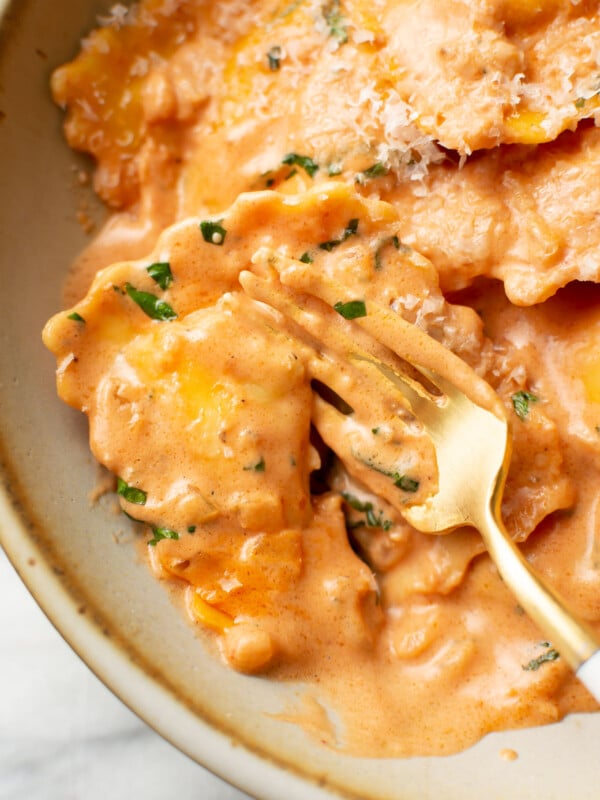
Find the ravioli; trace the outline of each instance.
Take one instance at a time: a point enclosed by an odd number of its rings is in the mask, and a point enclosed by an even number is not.
[[[83,43],[78,57],[53,73],[53,96],[65,109],[69,144],[95,156],[95,188],[114,213],[80,260],[67,289],[69,307],[47,323],[43,340],[57,358],[58,395],[89,417],[91,450],[113,474],[121,507],[138,527],[155,574],[182,596],[190,618],[231,668],[276,680],[304,680],[340,718],[323,736],[333,746],[376,757],[445,754],[465,748],[490,731],[553,722],[571,712],[598,708],[504,587],[475,530],[460,528],[440,537],[417,532],[402,512],[437,491],[437,467],[432,443],[413,417],[373,393],[366,404],[382,415],[370,432],[369,444],[393,471],[369,458],[349,404],[357,385],[343,372],[336,397],[321,380],[340,368],[321,341],[257,295],[256,281],[343,335],[359,337],[360,317],[376,306],[421,330],[442,346],[441,361],[476,375],[511,421],[513,451],[502,510],[507,528],[524,553],[595,629],[600,630],[600,581],[596,493],[600,445],[600,315],[596,159],[598,6],[591,2],[428,2],[314,2],[146,0],[128,10],[119,5]],[[344,426],[330,425],[319,409],[324,398],[344,416]],[[327,286],[327,303],[314,287]]]
[[[444,291],[457,291],[469,286],[480,276],[502,279],[508,298],[517,305],[532,305],[542,302],[573,280],[599,282],[599,244],[596,217],[600,199],[597,179],[599,139],[598,129],[585,127],[574,133],[565,133],[556,142],[529,150],[518,148],[500,148],[472,160],[461,170],[449,166],[432,169],[417,192],[407,185],[396,188],[389,197],[405,221],[401,230],[407,242],[418,240],[420,249],[435,263]]]

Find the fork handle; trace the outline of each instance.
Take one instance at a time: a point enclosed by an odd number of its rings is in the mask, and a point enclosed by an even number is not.
[[[577,676],[595,698],[600,702],[600,648],[588,659],[583,663],[576,672]]]
[[[491,505],[482,519],[476,523],[487,549],[503,580],[525,611],[538,625],[596,700],[600,703],[600,641],[594,632],[570,610],[557,592],[546,584],[543,579],[524,557],[509,535]]]

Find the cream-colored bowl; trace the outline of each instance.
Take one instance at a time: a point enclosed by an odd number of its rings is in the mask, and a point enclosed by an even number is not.
[[[91,202],[76,179],[77,158],[63,142],[60,111],[51,103],[47,85],[52,68],[75,54],[79,39],[108,4],[93,0],[18,0],[7,7],[0,1],[3,25],[0,40],[0,454],[3,490],[0,499],[1,543],[34,596],[58,629],[98,676],[151,726],[194,759],[255,796],[275,800],[338,797],[414,800],[524,800],[529,798],[595,800],[600,796],[600,715],[575,716],[549,728],[492,735],[468,751],[454,757],[399,760],[356,759],[317,745],[300,729],[278,718],[296,697],[300,688],[236,674],[222,666],[193,630],[139,558],[130,535],[115,541],[114,532],[123,525],[108,506],[90,504],[89,495],[97,482],[97,469],[88,451],[86,420],[55,398],[54,361],[41,345],[40,332],[46,319],[59,308],[61,285],[68,265],[86,241],[75,215],[82,201]],[[504,747],[518,751],[518,761],[505,761],[499,756]]]

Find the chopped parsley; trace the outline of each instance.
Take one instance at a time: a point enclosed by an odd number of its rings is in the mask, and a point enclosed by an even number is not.
[[[276,46],[271,47],[267,53],[267,58],[269,69],[272,71],[278,71],[281,66],[281,62],[283,55],[282,48],[278,45],[274,45]]]
[[[525,390],[521,390],[512,395],[512,402],[515,413],[523,422],[528,415],[530,408],[530,404],[538,401],[539,398],[535,395]]]
[[[196,525],[189,525],[187,528],[187,532],[191,534],[193,534],[196,530]]]
[[[172,282],[173,278],[169,262],[156,262],[147,267],[146,270],[155,282],[164,290],[168,289]]]
[[[559,652],[548,642],[541,642],[540,646],[548,648],[546,651],[536,658],[532,659],[526,664],[522,665],[522,669],[528,671],[537,671],[542,664],[557,660],[560,656]]]
[[[417,480],[405,475],[401,475],[397,473],[389,475],[393,480],[395,486],[408,493],[414,493],[419,489],[420,482]]]
[[[261,456],[258,462],[248,466],[243,467],[244,471],[264,472],[266,467],[264,457]]]
[[[160,541],[164,539],[179,540],[179,534],[175,531],[171,529],[163,527],[152,527],[153,538],[148,541],[148,545],[155,546]]]
[[[284,18],[288,16],[294,12],[301,4],[303,0],[296,0],[291,3],[283,9],[279,16],[279,17]]]
[[[419,480],[410,477],[404,474],[401,474],[396,471],[390,471],[376,465],[369,459],[365,459],[359,456],[357,456],[362,463],[366,466],[383,475],[391,479],[396,487],[408,493],[415,493],[419,488],[420,484]]]
[[[124,480],[120,476],[117,479],[117,493],[121,496],[128,502],[139,505],[145,505],[147,498],[147,493],[141,489],[131,486]]]
[[[300,256],[299,261],[303,263],[309,264],[314,262],[314,258],[313,257],[308,250]]]
[[[223,219],[213,221],[207,220],[201,221],[199,226],[204,240],[208,243],[220,246],[224,244],[227,233],[226,229],[221,225]]]
[[[335,311],[347,320],[351,320],[367,316],[366,305],[363,300],[353,300],[344,303],[340,301],[335,303],[333,307]]]
[[[382,253],[388,246],[392,245],[396,250],[400,250],[400,240],[397,235],[393,235],[393,236],[385,239],[380,243],[375,252],[375,269],[377,270],[381,269],[382,265]]]
[[[348,36],[347,23],[340,10],[340,4],[339,0],[331,0],[322,7],[322,14],[329,29],[329,35],[337,40],[340,45],[348,42]]]
[[[170,321],[176,318],[177,315],[170,305],[165,301],[148,292],[138,290],[129,283],[125,285],[126,292],[129,296],[150,318],[161,321]]]
[[[587,100],[591,99],[600,95],[600,76],[596,76],[596,82],[592,85],[588,91],[585,96],[581,96],[577,98],[574,102],[575,107],[578,109],[582,109],[586,104]]]
[[[361,172],[356,176],[356,181],[360,183],[366,180],[371,180],[380,177],[388,175],[390,170],[381,162],[375,162],[372,166]]]
[[[393,523],[389,520],[385,519],[381,510],[376,514],[372,502],[363,502],[353,495],[342,491],[342,496],[348,505],[354,510],[365,514],[365,526],[379,528],[387,531],[391,528]]]
[[[319,244],[319,248],[329,252],[345,241],[351,236],[357,234],[359,221],[356,217],[348,221],[348,223],[342,234],[341,238],[326,241]]]
[[[318,165],[313,159],[308,156],[301,155],[294,153],[288,153],[282,160],[282,164],[298,166],[306,171],[308,175],[312,178],[319,169]]]
[[[78,322],[85,323],[85,319],[77,312],[73,312],[69,314],[67,318],[70,320],[76,321]]]

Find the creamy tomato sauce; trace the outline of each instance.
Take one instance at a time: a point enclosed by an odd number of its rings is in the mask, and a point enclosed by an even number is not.
[[[53,74],[53,95],[67,109],[66,134],[71,145],[95,156],[95,189],[114,211],[109,223],[80,259],[66,289],[67,305],[45,328],[44,341],[58,359],[58,394],[89,417],[91,447],[97,459],[115,474],[122,509],[146,531],[150,564],[158,577],[181,591],[189,614],[233,668],[274,680],[304,680],[312,688],[304,706],[288,715],[332,745],[374,756],[449,754],[468,746],[489,731],[550,722],[598,707],[505,588],[475,531],[463,527],[441,537],[419,533],[406,522],[402,511],[436,492],[437,472],[432,442],[402,404],[391,404],[382,392],[362,393],[351,369],[338,366],[321,340],[359,342],[361,316],[381,307],[430,337],[432,363],[512,420],[513,452],[502,510],[506,526],[527,556],[590,625],[600,632],[600,532],[596,489],[600,475],[600,320],[597,132],[600,13],[597,2],[522,2],[301,0],[295,3],[179,0],[145,0],[127,12],[119,5],[83,43],[79,56]],[[366,435],[356,423],[362,412],[374,421]],[[344,416],[325,412],[324,398]],[[313,332],[297,324],[303,313]]]

